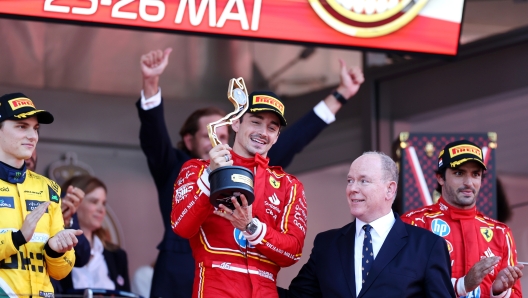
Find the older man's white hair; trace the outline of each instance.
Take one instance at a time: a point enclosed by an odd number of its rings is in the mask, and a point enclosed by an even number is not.
[[[369,151],[363,153],[362,156],[367,155],[376,155],[380,157],[381,161],[382,170],[384,171],[384,179],[387,181],[393,181],[397,183],[398,183],[398,168],[396,164],[391,157],[387,156],[385,153],[376,151]]]

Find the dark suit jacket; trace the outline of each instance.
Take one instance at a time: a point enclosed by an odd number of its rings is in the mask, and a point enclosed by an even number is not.
[[[402,222],[396,213],[396,221],[384,242],[375,260],[368,277],[357,298],[376,297],[390,298],[415,297],[436,297],[441,298],[456,297],[450,280],[451,276],[450,260],[447,245],[444,239],[424,229],[409,225]],[[354,263],[355,221],[341,228],[317,234],[311,256],[289,287],[288,297],[356,297]]]
[[[157,247],[160,252],[156,261],[151,291],[151,297],[191,297],[194,277],[194,261],[188,240],[180,237],[172,231],[170,220],[174,184],[183,164],[191,158],[188,153],[173,147],[164,119],[163,101],[159,106],[146,111],[142,109],[139,100],[136,105],[141,123],[140,132],[140,142],[142,150],[146,156],[150,172],[154,180],[158,193],[158,202],[165,230],[162,242]],[[278,140],[268,153],[270,164],[285,167],[290,164],[295,154],[299,153],[307,145],[328,125],[311,110],[306,115],[292,125],[288,126],[281,134]]]
[[[119,248],[111,252],[104,248],[103,255],[109,271],[108,275],[115,285],[115,290],[118,290],[130,292],[130,282],[128,268],[128,264],[127,255],[125,251]],[[62,287],[65,293],[71,292],[73,289],[73,285],[71,273],[60,281]]]

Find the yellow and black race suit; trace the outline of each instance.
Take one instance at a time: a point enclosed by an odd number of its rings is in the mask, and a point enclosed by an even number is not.
[[[49,239],[62,230],[64,226],[60,203],[60,188],[55,182],[35,173],[25,169],[25,165],[21,170],[12,168],[0,162],[0,297],[21,297],[28,296],[53,297],[53,287],[50,281],[50,276],[56,279],[61,279],[68,275],[72,269],[75,262],[75,257],[73,249],[63,254],[52,251],[47,244]],[[32,238],[26,243],[17,243],[13,237],[21,228],[26,216],[40,204],[48,201],[52,201],[46,212],[38,222]]]

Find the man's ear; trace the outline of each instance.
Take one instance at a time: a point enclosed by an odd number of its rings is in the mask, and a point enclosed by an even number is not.
[[[437,182],[442,186],[444,186],[445,181],[440,174],[436,174]]]
[[[191,134],[189,133],[183,136],[183,141],[185,145],[185,146],[189,152],[193,152],[194,148],[193,149],[193,144],[194,136]]]
[[[396,195],[397,187],[397,183],[394,181],[390,181],[387,186],[387,198],[390,200],[394,199]]]
[[[235,119],[237,120],[233,120],[231,126],[232,130],[236,133],[238,133],[240,125],[240,119]]]
[[[273,142],[272,145],[273,145],[277,142],[280,135],[280,129],[278,133],[277,132],[277,137],[276,138]]]

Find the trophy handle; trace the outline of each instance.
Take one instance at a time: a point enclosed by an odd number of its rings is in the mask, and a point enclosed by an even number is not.
[[[248,92],[246,86],[242,77],[236,79],[234,78],[230,80],[227,95],[228,99],[234,104],[235,110],[218,120],[214,122],[208,124],[207,127],[209,138],[213,147],[221,143],[216,134],[216,128],[227,125],[231,125],[233,120],[239,119],[247,110],[249,105]]]

